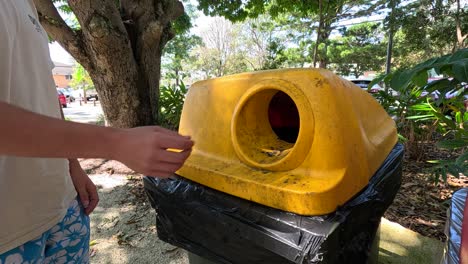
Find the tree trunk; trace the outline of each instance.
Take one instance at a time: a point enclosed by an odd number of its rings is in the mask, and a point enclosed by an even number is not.
[[[179,87],[180,82],[179,77],[180,79],[179,75],[179,71],[176,67],[175,71],[175,75],[176,87]]]
[[[321,53],[321,56],[319,56],[319,68],[323,68],[326,69],[328,64],[327,52],[328,46],[329,41],[328,40],[331,33],[331,21],[327,20],[329,21],[324,21],[322,26],[321,37],[320,36],[321,41],[324,45],[323,49]]]
[[[319,0],[319,23],[317,31],[317,35],[316,42],[314,48],[313,60],[313,64],[312,64],[315,69],[316,65],[318,58],[318,49],[321,42],[321,35],[324,18],[323,20],[323,1],[321,0]]]
[[[86,93],[87,87],[83,86],[83,101],[86,105],[87,103],[87,94]]]
[[[456,29],[457,41],[457,45],[459,49],[464,48],[464,44],[466,37],[467,39],[468,34],[462,35],[461,25],[460,20],[460,12],[461,8],[460,4],[460,0],[457,0],[457,7],[455,19],[456,19]]]
[[[389,31],[386,59],[386,69],[385,73],[388,74],[391,72],[392,53],[393,49],[393,42],[395,26],[395,18],[394,20],[395,14],[395,4],[396,6],[395,0],[390,0],[390,10]],[[387,85],[385,85],[385,89],[387,92],[388,88]]]
[[[120,0],[121,6],[117,6],[116,0],[103,0],[99,1],[85,0],[68,0],[68,4],[77,18],[81,26],[81,30],[73,30],[68,27],[58,13],[51,0],[35,0],[41,22],[51,37],[58,42],[88,71],[98,93],[106,118],[111,126],[118,127],[131,127],[154,124],[158,120],[159,104],[159,87],[161,60],[161,51],[164,46],[173,36],[170,26],[172,21],[184,13],[183,6],[178,0]]]
[[[317,31],[317,36],[316,43],[314,48],[313,63],[313,67],[316,67],[318,61],[319,65],[317,66],[320,68],[327,68],[328,62],[327,54],[328,44],[328,40],[330,36],[332,30],[332,26],[333,20],[335,20],[338,14],[342,12],[343,4],[334,5],[328,1],[324,3],[327,5],[325,7],[323,0],[319,0],[319,23]],[[320,44],[324,44],[323,48],[320,52],[319,47]]]

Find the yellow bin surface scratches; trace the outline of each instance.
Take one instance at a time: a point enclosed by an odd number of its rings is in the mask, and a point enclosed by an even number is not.
[[[268,206],[303,215],[319,215],[333,212],[366,186],[370,178],[381,165],[397,141],[395,123],[373,97],[355,85],[324,69],[290,69],[238,74],[195,83],[188,91],[182,114],[179,133],[186,135],[191,135],[195,145],[192,153],[183,167],[178,171],[179,175],[220,191]]]

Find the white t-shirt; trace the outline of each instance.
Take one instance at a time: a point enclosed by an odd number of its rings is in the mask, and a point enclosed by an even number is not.
[[[39,236],[59,222],[64,216],[68,207],[76,195],[69,173],[68,160],[61,159],[26,158],[0,155],[0,254],[25,243]],[[33,0],[0,0],[0,100],[43,115],[60,118],[60,112],[57,95],[52,77],[51,69],[53,65],[50,59],[47,34],[39,23],[37,13],[33,4]]]

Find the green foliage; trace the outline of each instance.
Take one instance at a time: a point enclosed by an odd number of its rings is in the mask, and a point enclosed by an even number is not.
[[[308,57],[308,62],[312,62],[312,54],[317,54],[313,58],[319,60],[322,66],[326,66],[327,60],[327,55],[328,39],[333,29],[337,28],[337,22],[343,19],[349,19],[359,17],[367,16],[384,6],[381,1],[375,1],[365,0],[353,1],[339,0],[327,1],[305,0],[301,1],[281,0],[260,1],[256,0],[240,1],[226,1],[200,0],[198,8],[204,11],[205,15],[216,16],[222,16],[233,22],[245,21],[248,18],[255,18],[262,14],[266,14],[270,16],[278,22],[286,27],[295,28],[290,31],[291,35],[286,41],[295,41],[298,45],[309,46],[313,43],[311,35],[315,32],[317,37],[314,45],[314,49],[307,47]],[[272,67],[267,64],[267,68]],[[298,41],[299,37],[303,39]]]
[[[70,82],[70,86],[75,89],[81,89],[86,90],[93,89],[94,85],[91,78],[88,73],[81,64],[76,64],[74,68],[74,71],[72,77],[72,81]]]
[[[96,125],[105,126],[106,121],[105,120],[105,116],[102,114],[101,114],[97,117],[96,124]]]
[[[248,18],[255,18],[262,14],[268,14],[275,18],[280,15],[287,13],[296,15],[304,18],[316,14],[319,10],[319,1],[315,0],[304,0],[300,1],[286,0],[268,0],[266,1],[252,0],[243,1],[239,0],[234,1],[226,0],[199,0],[198,8],[204,12],[207,16],[222,16],[234,22],[242,21]],[[364,15],[377,9],[377,7],[381,5],[381,1],[364,1],[366,0],[354,1],[334,0],[332,1],[322,1],[323,9],[327,12],[333,13],[341,9],[342,6],[347,6],[346,10],[351,11],[352,8],[356,6],[361,6],[363,7],[356,12],[355,8],[352,12],[359,16]],[[351,12],[347,16],[352,17]]]
[[[160,86],[160,116],[159,114],[160,119],[158,123],[165,127],[170,129],[177,130],[179,125],[180,119],[185,98],[185,96],[188,90],[184,83],[182,82],[178,85],[172,84],[165,86]]]
[[[381,37],[383,33],[380,23],[369,22],[360,24],[347,28],[341,29],[341,36],[332,40],[328,51],[328,55],[332,68],[338,73],[345,76],[354,75],[356,79],[366,71],[380,71],[385,61],[385,43],[381,43]]]
[[[194,49],[202,44],[202,41],[200,37],[191,34],[187,32],[175,36],[166,46],[163,51],[163,57],[162,59],[163,63],[162,68],[163,72],[166,72],[165,76],[165,80],[161,81],[169,82],[174,79],[177,85],[182,79],[190,75],[189,68],[185,66],[191,62],[189,61],[195,60],[194,56],[191,55],[191,53]]]
[[[199,75],[203,75],[203,79],[210,78],[247,71],[251,69],[248,64],[254,64],[248,60],[248,53],[246,50],[245,39],[242,32],[243,29],[241,25],[237,24],[233,24],[229,21],[222,18],[215,18],[207,25],[209,29],[202,32],[201,34],[205,44],[195,49],[193,55],[197,58],[193,60],[194,67],[198,72]]]
[[[195,8],[189,2],[184,4],[185,13],[172,23],[172,28],[176,35],[173,39],[166,44],[163,50],[162,63],[162,74],[161,85],[171,85],[173,82],[177,86],[186,78],[190,77],[191,73],[190,65],[192,61],[197,60],[192,54],[193,50],[202,45],[203,43],[200,37],[190,33],[190,29],[193,27],[192,20],[197,17]]]
[[[286,55],[285,54],[285,47],[278,41],[273,41],[268,45],[267,50],[267,55],[263,64],[262,69],[266,70],[267,69],[276,69],[280,68],[284,64],[287,59]]]
[[[463,36],[468,30],[468,5],[462,6],[462,10],[457,11],[456,7],[455,0],[442,1],[424,0],[419,1],[411,1],[398,7],[396,11],[395,28],[399,30],[395,37],[394,64],[401,67],[405,67],[412,66],[419,62],[435,56],[439,56],[454,51],[457,47],[456,24],[455,18],[458,14],[460,17],[460,28]]]
[[[437,164],[433,169],[434,180],[438,181],[441,176],[445,181],[447,172],[457,177],[460,173],[466,173],[467,168],[466,151],[468,144],[468,133],[466,129],[468,125],[468,115],[466,111],[468,74],[468,49],[460,49],[455,53],[428,60],[411,68],[399,70],[388,75],[384,75],[374,80],[371,84],[384,81],[387,87],[390,87],[398,92],[398,96],[392,96],[390,92],[381,92],[376,96],[388,112],[396,118],[399,131],[403,136],[413,142],[426,137],[431,137],[434,131],[443,136],[437,144],[438,147],[453,150],[458,149],[462,153],[458,159],[449,161],[432,161]],[[428,83],[428,76],[432,72],[445,77]]]

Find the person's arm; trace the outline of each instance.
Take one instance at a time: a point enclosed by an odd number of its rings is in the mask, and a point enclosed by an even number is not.
[[[98,204],[99,200],[99,196],[97,191],[97,187],[87,174],[82,168],[77,158],[68,159],[69,163],[69,173],[76,191],[87,216],[92,213]],[[59,101],[58,105],[62,119],[65,120],[63,110]]]
[[[77,159],[69,159],[69,166],[70,176],[73,182],[74,187],[85,210],[85,214],[88,215],[93,212],[97,205],[99,201],[99,197],[96,186],[89,177],[83,170],[80,164]]]
[[[33,113],[0,101],[0,155],[6,155],[32,157],[70,158],[101,158],[118,160],[137,172],[147,175],[165,177],[169,176],[181,167],[183,163],[190,153],[193,143],[189,137],[182,136],[172,131],[159,127],[142,127],[130,129],[119,129],[65,121]],[[168,148],[183,150],[179,153],[167,151]]]

